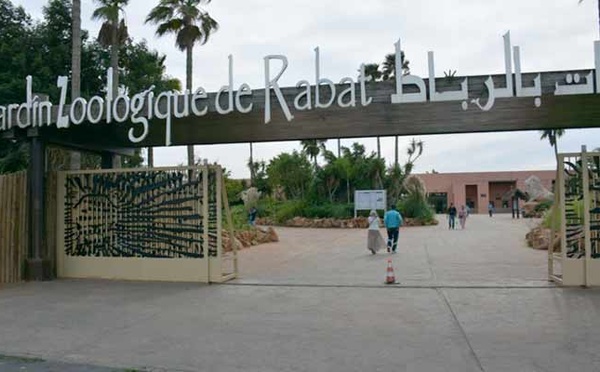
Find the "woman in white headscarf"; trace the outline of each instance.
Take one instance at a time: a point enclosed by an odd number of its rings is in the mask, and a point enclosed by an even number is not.
[[[370,213],[368,220],[369,225],[368,230],[368,242],[367,246],[368,250],[370,250],[372,254],[376,254],[378,250],[382,248],[385,244],[385,243],[380,233],[379,217],[376,211],[372,210]]]

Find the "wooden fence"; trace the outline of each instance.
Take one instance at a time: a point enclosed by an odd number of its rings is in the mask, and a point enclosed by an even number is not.
[[[11,283],[23,280],[23,271],[28,245],[27,197],[27,177],[26,172],[13,173],[15,174],[0,175],[0,283]]]

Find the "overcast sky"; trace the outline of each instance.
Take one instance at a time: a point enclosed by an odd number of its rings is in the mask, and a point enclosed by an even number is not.
[[[436,76],[443,76],[443,71],[457,70],[459,75],[504,73],[502,34],[510,29],[513,44],[521,47],[523,72],[593,68],[593,41],[598,39],[597,1],[586,0],[579,6],[577,0],[361,0],[253,0],[213,0],[206,8],[220,24],[220,30],[214,34],[206,45],[196,48],[194,55],[194,87],[201,86],[210,91],[216,91],[227,82],[227,55],[234,55],[234,71],[236,83],[246,82],[255,88],[264,85],[263,56],[270,54],[285,54],[289,60],[289,68],[280,81],[282,86],[290,86],[303,79],[314,79],[314,47],[321,47],[321,75],[336,81],[345,76],[356,76],[356,71],[361,62],[381,62],[385,54],[393,52],[393,43],[400,37],[413,74],[427,77],[427,51],[434,50],[436,55]],[[539,132],[515,132],[509,133],[419,136],[425,143],[424,155],[416,164],[416,172],[435,170],[441,172],[553,169],[554,164],[553,151],[546,142],[539,141]],[[144,24],[144,20],[155,1],[131,0],[126,12],[130,35],[137,40],[146,39],[151,47],[167,55],[167,73],[185,82],[185,55],[174,48],[174,37],[156,38],[154,26]],[[196,146],[197,156],[221,163],[237,177],[248,177],[249,173],[245,165],[250,152],[247,144]],[[600,147],[600,129],[569,130],[559,143],[560,151],[577,151],[584,143],[591,149]],[[281,152],[299,148],[299,142],[254,144],[254,159],[269,159]],[[155,152],[156,165],[177,165],[186,161],[185,147],[159,148]],[[95,36],[100,24],[89,19],[96,4],[91,0],[82,0],[82,25]],[[12,0],[17,4],[23,5],[31,15],[39,19],[45,0]],[[394,156],[394,138],[382,138],[382,153],[390,164]],[[376,151],[376,139],[342,140],[342,146],[356,141],[363,143],[369,151]],[[400,150],[403,155],[407,144],[412,137],[400,137]],[[337,147],[337,140],[330,140],[327,146],[333,150]]]

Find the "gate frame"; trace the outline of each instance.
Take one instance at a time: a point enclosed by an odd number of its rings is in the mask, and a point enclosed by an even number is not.
[[[588,160],[590,156],[600,157],[600,152],[587,152],[586,146],[582,146],[582,151],[575,153],[564,153],[558,154],[557,179],[555,189],[555,206],[559,207],[560,223],[560,232],[559,230],[561,253],[554,253],[554,229],[552,229],[550,243],[548,250],[548,268],[549,280],[565,286],[600,286],[600,258],[591,258],[591,229],[590,212],[591,208],[590,185],[588,165]],[[565,158],[579,157],[583,166],[581,178],[583,194],[583,234],[585,255],[580,258],[573,258],[567,257],[566,236],[566,218],[564,166]],[[560,262],[561,274],[557,275],[554,270],[555,262]]]
[[[190,167],[123,168],[119,169],[83,170],[57,171],[57,212],[56,257],[58,278],[85,278],[158,281],[186,281],[208,283],[221,283],[238,277],[238,270],[237,245],[233,238],[233,272],[224,273],[224,258],[222,237],[223,207],[231,236],[235,234],[223,179],[222,167],[215,165],[205,165]],[[206,256],[202,259],[187,258],[109,257],[82,257],[66,256],[65,251],[64,239],[65,227],[64,219],[65,207],[65,182],[68,175],[148,172],[152,171],[200,171],[202,175],[202,203],[203,225],[208,226],[209,217],[208,188],[208,171],[215,171],[216,193],[215,197],[217,220],[217,257],[211,257],[208,252],[208,227],[203,230],[203,249]],[[109,263],[112,267],[112,271],[102,267],[98,267],[98,263]],[[68,267],[69,262],[79,267],[74,270]],[[204,272],[198,273],[198,267],[204,267]]]

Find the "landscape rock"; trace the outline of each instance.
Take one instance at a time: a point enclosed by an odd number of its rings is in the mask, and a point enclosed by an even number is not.
[[[550,244],[551,230],[540,226],[538,226],[527,233],[526,238],[528,245],[534,249],[539,250],[547,250]],[[560,251],[560,235],[555,232],[554,249],[555,253]]]
[[[530,201],[539,201],[551,200],[554,198],[554,194],[544,187],[539,177],[535,176],[530,176],[525,180],[526,190]]]

